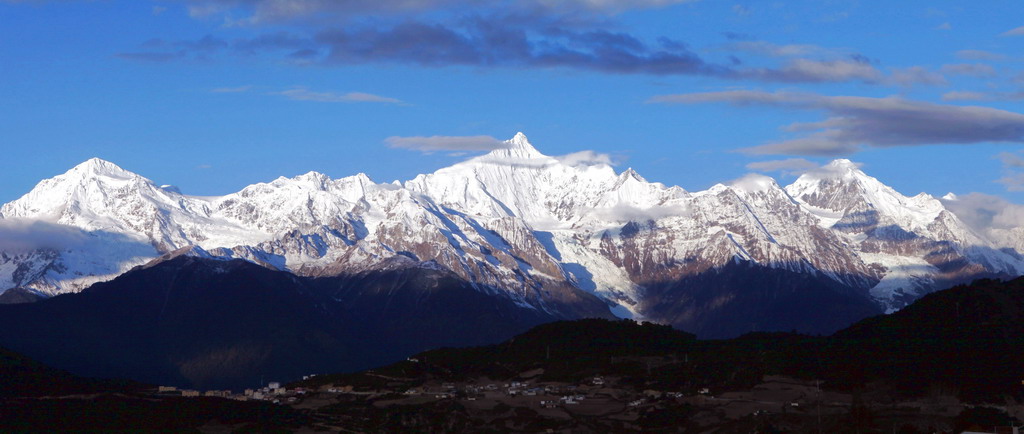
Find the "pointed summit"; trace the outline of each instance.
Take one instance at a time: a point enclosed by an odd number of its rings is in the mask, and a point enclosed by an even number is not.
[[[818,184],[822,182],[841,182],[845,183],[854,182],[862,185],[867,188],[875,188],[882,185],[879,181],[869,176],[859,168],[863,165],[848,159],[836,159],[819,168],[811,170],[801,175],[787,190],[794,189],[805,189],[809,186]]]
[[[530,143],[526,135],[522,132],[517,132],[512,139],[508,140],[513,146],[511,147],[517,147],[528,148],[533,149],[533,147]]]
[[[496,156],[516,158],[533,158],[544,157],[529,141],[526,135],[519,131],[514,137],[504,142],[506,147],[495,150],[491,154]]]
[[[622,180],[633,179],[637,181],[643,182],[647,183],[647,180],[634,170],[630,167],[628,168],[619,175],[619,178]]]
[[[944,209],[939,201],[926,194],[908,197],[860,170],[860,165],[846,159],[837,159],[822,167],[804,174],[792,184],[786,187],[786,191],[794,198],[803,203],[816,208],[855,216],[872,213],[884,221],[909,231],[924,230]]]
[[[120,178],[131,178],[138,175],[124,169],[114,163],[99,158],[93,157],[73,167],[62,175],[66,177],[71,177],[88,178],[98,176]]]

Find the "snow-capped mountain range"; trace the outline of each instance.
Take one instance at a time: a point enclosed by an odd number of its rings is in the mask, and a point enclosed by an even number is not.
[[[647,181],[631,169],[618,173],[607,164],[575,164],[539,153],[520,132],[505,147],[403,183],[375,183],[363,173],[335,180],[316,172],[249,186],[236,193],[214,197],[190,196],[99,159],[91,159],[58,176],[40,182],[30,193],[0,208],[0,223],[24,231],[26,240],[49,239],[0,252],[0,292],[17,287],[47,296],[77,291],[165,255],[186,254],[214,258],[240,258],[268,267],[307,276],[354,274],[384,269],[420,267],[450,271],[487,294],[509,298],[525,308],[559,314],[583,290],[605,299],[616,315],[662,320],[646,298],[649,287],[720,270],[733,263],[823,277],[891,312],[932,290],[975,277],[1024,275],[1024,260],[1003,241],[995,242],[975,232],[928,194],[907,197],[862,172],[849,160],[836,160],[784,187],[769,177],[752,175],[696,193]],[[64,233],[63,237],[32,237],[36,233]]]

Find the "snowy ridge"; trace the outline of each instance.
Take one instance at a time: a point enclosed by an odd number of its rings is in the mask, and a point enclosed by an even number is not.
[[[47,295],[76,291],[169,253],[245,259],[264,266],[312,276],[348,274],[400,267],[417,267],[451,272],[488,293],[508,297],[521,305],[571,317],[567,309],[580,289],[601,296],[619,316],[644,317],[644,287],[711,271],[737,261],[796,272],[818,274],[861,292],[891,311],[945,283],[980,275],[1016,275],[1024,273],[1024,261],[970,230],[938,200],[925,194],[907,197],[867,175],[849,160],[837,160],[784,188],[770,177],[751,175],[698,193],[650,182],[631,169],[618,173],[608,164],[574,164],[540,153],[521,132],[497,150],[399,184],[377,184],[364,174],[337,179],[315,172],[248,186],[238,192],[218,197],[188,196],[97,158],[41,183],[24,196],[0,208],[0,222],[29,219],[81,230],[85,241],[67,246],[0,252],[0,291],[21,286]]]
[[[785,190],[799,201],[806,211],[816,217],[820,226],[839,234],[857,255],[880,270],[878,284],[871,289],[871,296],[883,302],[888,311],[899,308],[927,292],[974,275],[990,274],[1015,276],[1024,273],[1024,265],[1018,256],[999,250],[993,242],[977,234],[944,207],[938,199],[923,193],[909,198],[864,173],[851,161],[840,158],[822,168],[803,175]]]

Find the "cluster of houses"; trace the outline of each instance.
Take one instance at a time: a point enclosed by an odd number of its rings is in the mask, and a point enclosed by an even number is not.
[[[552,399],[543,399],[538,402],[541,408],[578,405],[587,398],[586,391],[606,388],[606,381],[601,375],[587,379],[583,384],[574,385],[532,384],[528,381],[511,381],[507,383],[474,384],[458,385],[451,383],[443,383],[438,386],[421,386],[408,389],[401,393],[408,396],[428,396],[439,399],[463,399],[473,401],[487,397],[503,396],[508,397],[552,397]],[[187,397],[211,396],[239,400],[262,400],[277,403],[284,403],[296,402],[301,396],[311,392],[303,388],[286,389],[278,382],[270,382],[264,387],[256,389],[246,389],[240,395],[227,390],[211,390],[203,392],[189,389],[180,390],[172,386],[159,386],[158,393],[162,395],[174,395]],[[647,390],[642,395],[627,403],[631,407],[639,407],[651,399],[659,399],[663,397],[676,398],[684,397],[682,392],[663,392]],[[362,392],[355,392],[352,386],[332,386],[320,388],[319,392],[335,394],[380,394],[388,391]],[[701,389],[698,393],[706,395],[711,392],[707,389]],[[302,378],[308,379],[313,375]]]
[[[598,376],[589,379],[581,385],[548,385],[532,384],[528,381],[513,381],[506,383],[493,383],[481,385],[470,384],[458,387],[455,383],[443,383],[439,386],[423,386],[411,388],[402,393],[408,396],[428,396],[440,399],[464,399],[473,401],[498,394],[508,397],[529,397],[538,396],[542,397],[551,396],[553,399],[542,399],[536,403],[542,408],[551,408],[576,405],[587,399],[587,395],[581,391],[605,388],[606,380],[602,377]],[[659,399],[663,397],[676,398],[681,398],[685,395],[680,392],[664,392],[648,390],[641,396],[627,404],[631,407],[637,407],[652,399]],[[709,393],[705,389],[702,393]]]
[[[198,397],[203,396],[212,397],[233,398],[231,390],[210,390],[202,392],[194,389],[180,389],[180,390],[173,386],[159,386],[157,393],[163,395],[175,395],[185,397]]]
[[[201,391],[190,389],[179,389],[174,386],[159,386],[156,392],[160,395],[165,396],[198,397],[202,396],[209,397],[217,397],[237,400],[241,401],[254,400],[262,400],[271,401],[275,403],[280,403],[281,398],[286,398],[293,403],[296,399],[296,395],[305,395],[308,391],[303,388],[287,389],[278,382],[270,382],[264,387],[257,389],[246,389],[240,394],[236,394],[229,390],[213,390]],[[341,391],[330,390],[334,393],[341,393]],[[305,376],[305,380],[312,376]],[[351,391],[351,385],[347,388]]]

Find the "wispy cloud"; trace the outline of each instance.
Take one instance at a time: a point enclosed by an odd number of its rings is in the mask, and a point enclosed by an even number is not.
[[[1000,197],[978,193],[970,193],[952,198],[942,199],[943,205],[971,228],[996,240],[1005,238],[1005,234],[999,234],[1000,230],[1012,229],[1024,226],[1024,206],[1011,203]]]
[[[991,65],[976,63],[974,64],[948,64],[943,66],[942,69],[943,73],[979,77],[991,77],[996,75],[996,71]]]
[[[508,148],[511,144],[486,135],[476,136],[412,136],[406,137],[394,136],[386,138],[384,142],[388,147],[413,150],[428,153],[442,151],[455,151],[459,152],[476,151],[488,151],[499,149]]]
[[[738,90],[730,91],[655,96],[648,102],[672,104],[726,103],[743,106],[767,106],[824,112],[831,116],[819,122],[793,124],[785,127],[786,132],[811,133],[805,136],[743,149],[746,153],[759,154],[810,155],[834,156],[853,153],[864,147],[888,147],[939,144],[969,144],[991,142],[1024,143],[1024,115],[988,107],[946,105],[910,100],[897,96],[881,98],[842,96],[827,96],[809,93]]]
[[[969,91],[952,91],[942,94],[942,101],[983,101],[991,99],[991,94],[983,92]]]
[[[241,93],[250,91],[254,87],[250,85],[243,85],[245,86],[231,87],[224,87],[214,88],[209,91],[215,93]]]
[[[860,59],[819,60],[799,58],[790,60],[780,68],[775,69],[771,68],[744,70],[736,73],[741,77],[765,81],[794,83],[801,82],[819,83],[857,81],[869,83],[878,83],[884,78],[884,74],[870,63]]]
[[[950,91],[942,95],[943,101],[1015,101],[1024,100],[1024,92],[989,92],[967,91]]]
[[[1020,153],[1003,152],[995,156],[1002,162],[1006,175],[995,182],[1002,184],[1009,191],[1024,191],[1024,172],[1020,171],[1024,168],[1024,156]]]
[[[920,66],[914,66],[906,68],[898,68],[893,70],[887,80],[888,82],[903,86],[923,85],[938,86],[948,85],[948,80],[941,74]]]
[[[181,59],[185,57],[187,53],[181,50],[166,52],[145,51],[133,52],[125,52],[114,54],[115,57],[127,60],[143,62],[159,63],[172,61]]]
[[[358,92],[351,92],[342,94],[330,92],[317,92],[311,91],[305,88],[295,88],[273,93],[271,94],[283,96],[291,100],[300,101],[307,101],[333,103],[375,103],[404,104],[404,102],[398,99],[368,93]]]
[[[602,220],[616,222],[647,222],[653,220],[657,221],[666,218],[683,218],[688,217],[691,213],[689,209],[683,204],[673,204],[657,205],[643,208],[626,203],[620,202],[612,207],[597,208],[591,209],[591,214]]]
[[[998,183],[1004,185],[1007,191],[1016,192],[1020,192],[1024,191],[1024,173],[1018,172],[1014,172],[995,181]]]
[[[1024,168],[1024,158],[1020,153],[1001,152],[1003,153],[997,154],[997,158],[1003,163],[1004,167],[1015,168]]]
[[[630,10],[660,8],[695,0],[523,0],[512,2],[484,2],[469,0],[245,0],[189,0],[189,14],[197,18],[209,18],[215,16],[223,16],[235,25],[255,25],[319,19],[336,22],[369,15],[381,17],[390,16],[403,16],[432,11],[460,11],[488,6],[503,7],[520,14],[548,15],[553,14],[593,14],[599,16],[611,16]]]
[[[753,162],[746,165],[746,169],[762,172],[781,172],[786,175],[796,175],[804,173],[811,170],[819,168],[819,165],[811,161],[801,158],[792,158],[788,159],[776,160]]]
[[[799,57],[815,55],[833,55],[840,54],[841,50],[832,49],[810,44],[777,44],[766,41],[749,40],[751,41],[741,41],[730,43],[726,46],[727,49],[773,57]]]
[[[1003,33],[1002,32],[1002,36],[1024,36],[1024,26],[1022,26],[1007,31]]]
[[[734,4],[731,9],[736,15],[743,16],[747,16],[751,15],[752,11],[750,7],[744,5],[738,4]]]
[[[1003,152],[995,156],[1002,162],[1006,175],[995,182],[1002,184],[1009,191],[1024,191],[1024,172],[1020,171],[1024,168],[1024,156],[1019,153]]]
[[[956,57],[966,60],[976,60],[997,61],[1001,61],[1009,59],[1009,57],[1003,54],[981,50],[960,50],[955,53]]]

